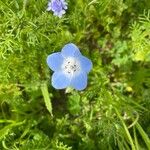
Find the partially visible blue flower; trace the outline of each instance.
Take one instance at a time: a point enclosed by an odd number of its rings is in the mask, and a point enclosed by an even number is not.
[[[60,19],[64,13],[65,14],[66,11],[65,11],[67,8],[67,2],[66,4],[65,0],[52,0],[48,3],[48,7],[47,10],[50,11],[50,10],[54,12],[54,15],[59,17]]]
[[[57,89],[63,89],[67,87],[72,87],[77,90],[82,90],[86,88],[87,84],[87,75],[90,71],[92,68],[92,61],[82,55],[79,50],[77,46],[71,43],[69,44],[68,44],[63,47],[61,52],[57,52],[52,54],[47,57],[47,63],[48,65],[54,72],[52,76],[52,86]]]

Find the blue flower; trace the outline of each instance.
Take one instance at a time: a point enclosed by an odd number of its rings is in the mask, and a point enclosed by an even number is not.
[[[54,15],[59,17],[60,19],[64,13],[65,14],[66,11],[65,11],[67,8],[67,2],[66,4],[65,0],[50,0],[52,1],[48,3],[48,7],[47,10],[50,11],[50,10],[54,12]]]
[[[57,89],[63,89],[70,86],[77,90],[82,90],[86,88],[87,84],[87,75],[90,71],[92,68],[92,61],[82,55],[79,50],[77,46],[71,43],[69,43],[63,47],[61,52],[57,52],[52,54],[47,57],[47,63],[48,65],[54,72],[52,76],[52,86]]]

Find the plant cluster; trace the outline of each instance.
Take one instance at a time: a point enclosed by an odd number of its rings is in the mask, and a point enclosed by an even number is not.
[[[77,1],[67,0],[67,8],[61,18],[54,16],[52,12],[46,10],[48,2],[47,0],[25,0],[21,1],[15,0],[1,0],[0,3],[0,149],[4,150],[107,150],[149,150],[150,148],[150,85],[150,0],[144,0],[140,1],[136,0],[75,0]],[[60,90],[54,89],[51,84],[51,78],[53,73],[49,68],[46,62],[47,56],[53,53],[61,50],[63,46],[68,43],[75,43],[80,49],[82,54],[92,60],[93,68],[88,77],[88,85],[86,89],[82,91],[77,91],[72,89]]]

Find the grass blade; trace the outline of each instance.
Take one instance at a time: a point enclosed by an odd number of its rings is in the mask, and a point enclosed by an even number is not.
[[[136,126],[144,141],[147,146],[148,150],[150,150],[150,140],[148,136],[142,128],[138,122],[136,125]]]

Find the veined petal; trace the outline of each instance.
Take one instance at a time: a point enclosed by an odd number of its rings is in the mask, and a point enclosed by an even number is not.
[[[69,87],[70,81],[70,80],[64,73],[60,72],[54,72],[52,76],[52,86],[57,89],[63,89],[67,87],[68,85]]]
[[[50,68],[54,71],[57,71],[61,69],[61,64],[62,64],[64,59],[61,54],[60,52],[56,52],[58,53],[54,53],[48,56],[47,59],[47,63]]]
[[[70,57],[68,56],[73,57],[77,57],[81,55],[81,54],[77,46],[72,43],[68,43],[70,44],[67,44],[63,47],[61,52],[63,57]]]
[[[83,56],[81,56],[77,59],[79,59],[82,70],[83,70],[88,73],[89,73],[92,68],[93,64],[92,66],[92,61],[89,59]]]
[[[82,90],[86,88],[87,84],[87,74],[84,72],[80,72],[80,73],[72,78],[71,83],[70,85],[77,90]]]

